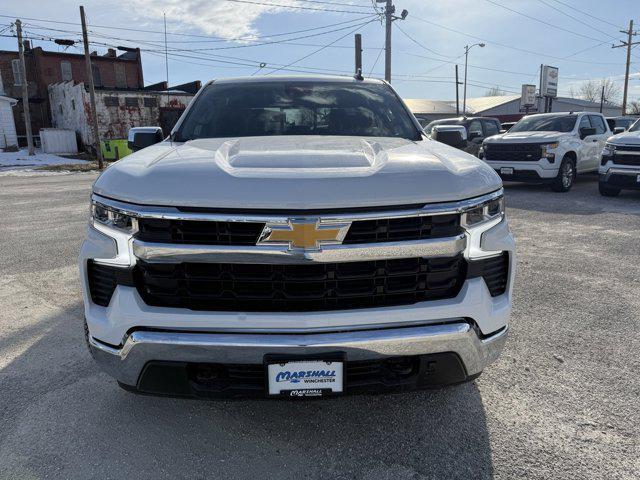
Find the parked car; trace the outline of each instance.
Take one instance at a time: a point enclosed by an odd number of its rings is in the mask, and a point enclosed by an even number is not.
[[[549,184],[552,190],[559,192],[568,192],[573,184],[576,174],[597,171],[599,165],[602,149],[611,132],[602,114],[586,112],[577,113],[557,113],[529,115],[523,118],[506,133],[485,140],[479,154],[504,180]]]
[[[608,139],[603,151],[599,171],[599,192],[605,196],[616,196],[624,189],[640,189],[640,118],[629,128],[627,132],[612,136]]]
[[[273,77],[215,80],[204,85],[165,140],[141,149],[157,131],[132,132],[133,153],[106,169],[93,184],[90,226],[79,256],[87,342],[95,360],[127,390],[144,393],[210,397],[251,395],[299,397],[432,387],[473,380],[499,355],[507,336],[516,254],[504,211],[502,182],[492,169],[477,158],[425,137],[418,123],[387,82],[340,77]]]
[[[611,131],[615,134],[621,133],[629,129],[629,127],[639,118],[631,116],[619,116],[617,117],[607,117],[606,120],[609,127]]]

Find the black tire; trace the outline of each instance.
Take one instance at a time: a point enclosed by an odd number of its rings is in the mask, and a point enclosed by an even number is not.
[[[610,186],[603,182],[599,182],[599,191],[602,196],[613,197],[620,195],[621,189],[614,187]]]
[[[575,161],[572,158],[565,156],[562,161],[557,175],[550,185],[552,191],[557,192],[568,192],[571,188],[574,182],[576,175]]]

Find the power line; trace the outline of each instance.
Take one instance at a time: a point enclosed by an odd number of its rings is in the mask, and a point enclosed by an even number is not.
[[[403,29],[401,28],[399,24],[396,24],[396,26],[404,36],[405,36],[410,40],[421,48],[434,54],[442,57],[449,58],[454,58],[451,56],[445,55],[438,52],[428,47],[427,47],[410,35]]]
[[[577,7],[573,5],[568,4],[560,0],[552,0],[555,2],[565,6],[584,15],[585,15],[601,22],[609,25],[614,27],[618,29],[621,28],[620,26],[594,15],[583,10],[581,10]]]
[[[292,35],[331,28],[341,25],[362,21],[362,18],[355,18],[326,25],[287,32],[259,35],[252,35],[225,39],[225,38],[211,36],[192,34],[167,32],[168,35],[175,35],[192,36],[200,38],[206,38],[206,40],[168,40],[168,43],[217,43],[226,42],[249,41],[254,41],[259,39],[275,37]],[[29,23],[28,25],[47,30],[69,33],[72,33],[67,30],[61,30]],[[124,39],[116,37],[108,37],[120,40],[126,40],[134,42],[144,42],[146,39]],[[89,30],[90,34],[105,35],[95,31]],[[146,31],[152,33],[164,34],[164,32]],[[94,25],[94,27],[101,28],[111,28],[109,27],[103,27]],[[46,23],[49,20],[38,20]],[[137,30],[135,31],[145,32],[145,30]]]
[[[568,33],[588,39],[599,41],[603,41],[602,40],[570,30],[565,28],[548,22],[511,8],[501,4],[493,0],[484,0],[493,5],[504,9],[517,14],[524,17],[542,24],[548,26],[564,31]]]
[[[411,21],[411,19],[423,22],[451,32],[459,34],[486,43],[517,51],[534,55],[540,57],[545,57],[553,59],[585,64],[600,65],[620,65],[616,62],[597,62],[575,59],[565,59],[561,57],[554,56],[547,53],[534,51],[517,47],[491,40],[484,39],[480,37],[440,24],[431,21],[423,18],[413,15],[408,17]]]
[[[285,65],[285,67],[280,67],[273,70],[267,73],[267,75],[271,74],[300,62],[321,51],[335,43],[352,34],[358,31],[362,27],[374,22],[376,20],[371,20],[358,26],[353,30],[345,34],[328,44],[296,60]]]
[[[371,76],[380,58],[382,53],[385,49],[384,45],[379,51],[377,56],[371,69],[369,73],[369,76]]]
[[[302,1],[306,3],[323,4],[343,6],[349,7],[362,8],[371,9],[371,5],[361,5],[349,3],[339,2],[334,2],[322,0],[299,0],[297,1]]]
[[[272,3],[262,2],[251,0],[224,0],[229,2],[251,4],[272,7],[276,7],[290,9],[307,10],[316,11],[320,11],[336,13],[349,13],[363,15],[370,15],[370,12],[365,12],[349,10],[344,10],[310,7],[289,5],[283,4]]]
[[[617,39],[616,37],[604,31],[599,29],[591,24],[579,19],[574,16],[555,6],[551,4],[544,0],[537,0],[547,6],[574,20],[575,21],[590,28],[611,38]]]

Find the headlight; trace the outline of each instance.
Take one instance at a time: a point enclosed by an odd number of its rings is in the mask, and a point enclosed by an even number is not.
[[[605,156],[613,156],[616,150],[616,146],[610,143],[606,143],[602,151],[602,155]]]
[[[92,218],[94,222],[116,230],[122,232],[130,234],[134,233],[137,228],[137,223],[136,219],[124,213],[106,206],[94,201],[92,202],[91,211]]]
[[[504,213],[504,196],[499,197],[491,200],[467,210],[462,215],[461,223],[466,230],[473,229],[498,218],[501,218]]]
[[[552,164],[555,160],[555,153],[550,152],[550,150],[554,150],[554,149],[558,148],[559,144],[558,142],[555,142],[543,145],[542,144],[542,148],[541,153],[543,158],[547,158]]]
[[[482,145],[479,149],[478,154],[478,158],[480,159],[484,159],[484,145]]]
[[[471,260],[484,258],[496,255],[502,253],[499,251],[489,251],[481,249],[482,237],[485,232],[499,224],[502,220],[504,216],[504,198],[501,193],[500,196],[470,208],[463,213],[461,219],[461,225],[465,228],[467,239],[467,247],[465,253],[465,257]]]

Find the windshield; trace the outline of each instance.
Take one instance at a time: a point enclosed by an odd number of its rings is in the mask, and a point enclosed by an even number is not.
[[[640,131],[640,119],[637,119],[634,124],[630,127],[628,131],[634,132],[636,131]]]
[[[400,137],[415,140],[421,137],[409,114],[393,91],[385,84],[333,82],[287,81],[266,81],[246,83],[212,83],[200,94],[176,133],[175,141],[184,141],[201,138],[289,135],[326,135]]]
[[[513,126],[508,133],[517,132],[542,131],[549,131],[567,133],[573,130],[577,119],[577,115],[560,115],[554,116],[547,115],[543,116],[536,116],[524,117]]]

